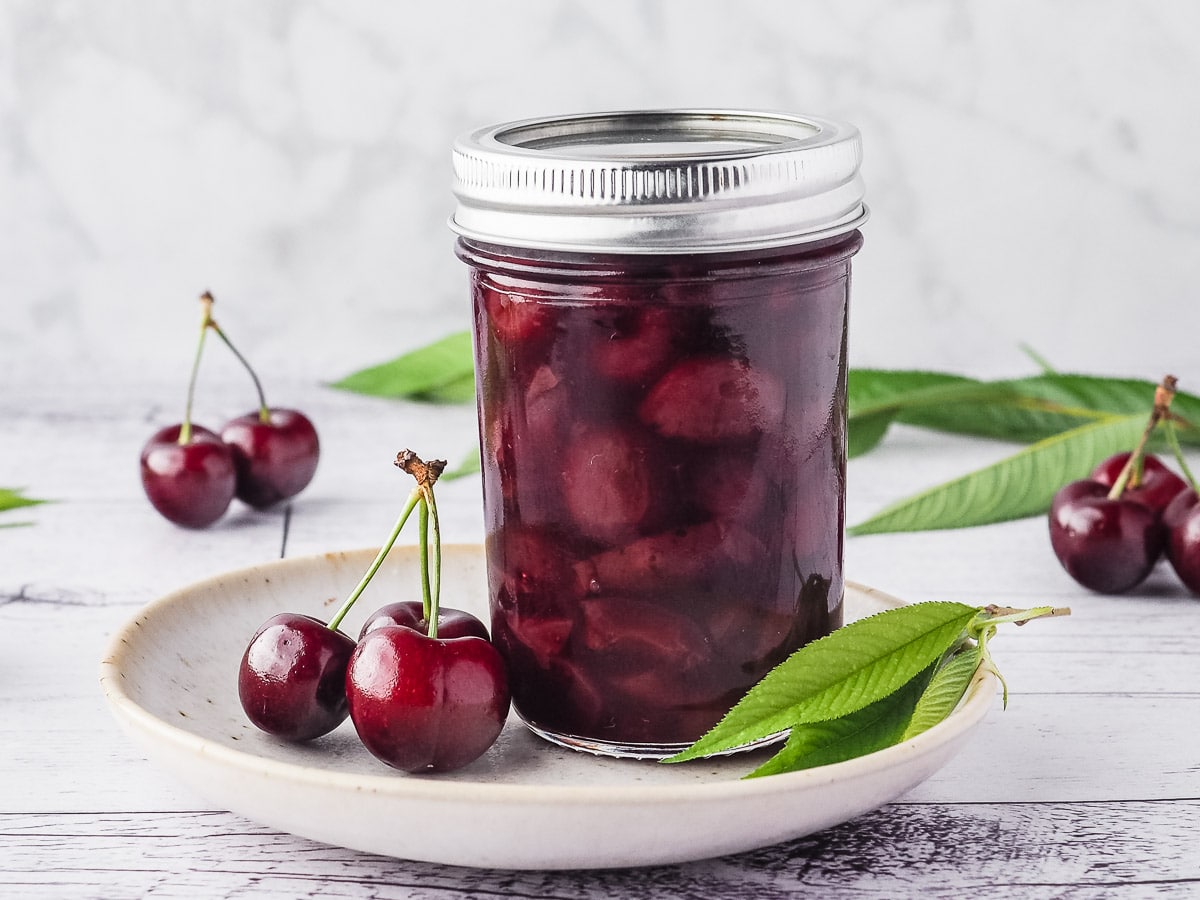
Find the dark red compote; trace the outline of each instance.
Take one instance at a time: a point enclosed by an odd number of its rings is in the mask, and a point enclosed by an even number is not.
[[[461,253],[473,264],[493,637],[509,665],[515,708],[534,729],[558,736],[630,746],[687,744],[707,730],[768,670],[804,643],[841,624],[844,463],[844,342],[850,255],[859,247],[858,234],[800,250],[697,256],[567,259],[544,254],[522,259],[483,246],[465,245]]]

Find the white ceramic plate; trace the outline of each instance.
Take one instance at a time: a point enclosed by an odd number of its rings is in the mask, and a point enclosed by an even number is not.
[[[305,745],[287,744],[259,732],[245,720],[236,694],[236,671],[246,643],[262,622],[281,610],[329,617],[368,567],[374,551],[364,550],[280,561],[215,577],[171,594],[147,606],[115,636],[101,665],[101,684],[116,717],[150,757],[212,803],[281,830],[336,845],[403,858],[477,867],[541,869],[618,867],[674,863],[743,851],[806,835],[853,818],[897,798],[943,766],[990,709],[997,687],[990,673],[977,676],[960,706],[944,723],[900,745],[837,765],[752,780],[738,780],[771,751],[680,765],[602,758],[555,747],[534,736],[512,716],[497,745],[470,767],[444,775],[406,776],[379,763],[360,745],[349,721],[330,735]],[[419,587],[416,548],[396,547],[342,628],[354,635],[368,612],[389,601],[412,598]],[[444,547],[443,604],[485,613],[484,564],[479,546]],[[901,603],[870,588],[847,586],[847,618],[857,618]]]

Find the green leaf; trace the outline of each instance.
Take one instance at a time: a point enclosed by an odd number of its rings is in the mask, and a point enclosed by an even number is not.
[[[0,488],[0,511],[3,511],[37,505],[48,502],[47,500],[26,497],[21,492],[22,489],[4,488]]]
[[[770,759],[745,777],[758,777],[832,764],[881,750],[900,742],[920,697],[929,682],[930,667],[892,694],[856,712],[834,720],[794,726],[783,748]]]
[[[905,396],[939,388],[951,388],[984,384],[978,380],[964,376],[941,372],[922,370],[910,370],[851,368],[847,377],[847,398],[850,415],[868,413],[886,406],[896,406]]]
[[[371,396],[395,398],[420,399],[427,397],[439,397],[438,391],[446,391],[459,402],[465,399],[465,386],[469,378],[473,387],[473,351],[470,331],[457,332],[387,362],[357,371],[330,385],[334,388]]]
[[[412,399],[437,404],[458,404],[473,401],[475,394],[475,383],[474,374],[470,373],[464,377],[428,391],[412,395]]]
[[[481,454],[477,446],[467,454],[454,469],[447,470],[441,475],[441,480],[453,480],[481,472]]]
[[[957,528],[989,524],[1045,513],[1055,493],[1062,485],[1087,476],[1099,459],[1132,448],[1145,427],[1146,416],[1139,414],[1111,418],[1076,428],[1036,443],[997,463],[892,504],[871,518],[848,529],[850,535]]]
[[[984,648],[981,644],[971,644],[955,653],[938,668],[917,702],[910,719],[899,740],[905,740],[923,732],[946,719],[956,707],[965,693],[983,658]]]
[[[1155,383],[1143,380],[1049,373],[1001,382],[1011,393],[1010,397],[976,407],[948,406],[926,406],[903,409],[897,416],[897,421],[929,429],[1024,442],[1038,441],[1081,425],[1118,415],[1141,415],[1147,419],[1154,401]],[[1171,410],[1184,420],[1179,429],[1181,439],[1192,444],[1200,444],[1200,397],[1178,391]]]
[[[769,672],[713,729],[684,751],[667,761],[678,762],[735,749],[800,724],[830,720],[854,713],[896,691],[939,658],[956,642],[979,609],[952,602],[930,602],[892,609],[851,623],[801,648]]]
[[[37,505],[48,502],[47,500],[26,497],[21,493],[22,489],[0,488],[0,512]],[[22,521],[0,523],[0,528],[20,527],[29,526],[32,522]]]
[[[892,421],[899,420],[908,413],[918,413],[923,408],[962,410],[968,415],[983,404],[1004,400],[1014,394],[1005,383],[990,383],[944,373],[907,370],[860,370],[851,370],[848,377],[848,456],[853,458],[871,450],[881,441]]]
[[[847,422],[847,457],[852,458],[863,455],[876,447],[882,440],[895,417],[895,412],[886,410],[869,414],[850,417]]]

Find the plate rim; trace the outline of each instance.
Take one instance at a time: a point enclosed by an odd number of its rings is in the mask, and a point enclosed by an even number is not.
[[[314,787],[351,790],[440,803],[507,804],[535,795],[539,804],[558,806],[580,805],[621,806],[691,801],[753,798],[759,794],[796,790],[877,775],[904,764],[913,755],[921,756],[953,742],[976,726],[992,707],[998,684],[995,674],[983,667],[975,674],[958,706],[945,720],[906,741],[850,760],[763,778],[732,778],[676,784],[612,784],[506,783],[453,777],[430,778],[388,770],[375,774],[353,773],[283,761],[226,745],[170,723],[141,706],[124,690],[121,659],[130,649],[129,637],[136,634],[148,616],[185,602],[190,594],[227,582],[285,568],[313,565],[338,557],[364,556],[364,566],[378,552],[378,548],[359,548],[278,559],[223,572],[171,591],[140,607],[109,639],[100,662],[100,685],[113,714],[140,731],[168,742],[174,749],[200,755],[238,770],[241,775],[285,778]],[[845,587],[894,607],[911,604],[883,591],[847,579]],[[482,553],[481,544],[443,544],[443,558],[459,553]],[[389,554],[416,554],[417,545],[396,545]],[[703,766],[704,758],[681,765]]]

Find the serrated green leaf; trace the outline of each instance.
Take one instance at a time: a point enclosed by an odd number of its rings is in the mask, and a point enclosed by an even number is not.
[[[968,415],[983,404],[988,405],[1009,398],[1013,392],[1003,383],[989,383],[945,373],[909,370],[852,370],[848,377],[848,436],[847,453],[850,458],[862,455],[877,446],[893,421],[900,420],[908,411],[918,411],[924,408],[962,410]]]
[[[1056,491],[1067,482],[1086,477],[1099,460],[1132,447],[1144,429],[1147,416],[1140,415],[1114,417],[1076,428],[1036,443],[997,463],[892,504],[879,513],[846,530],[851,535],[958,528],[989,524],[1045,513]]]
[[[931,666],[892,694],[856,712],[834,720],[794,726],[783,748],[766,762],[744,777],[749,778],[800,770],[840,762],[884,749],[899,742],[930,679]]]
[[[972,644],[960,650],[939,666],[917,701],[909,722],[899,740],[906,740],[925,731],[946,719],[962,699],[983,658],[983,647],[979,644]]]
[[[341,390],[378,397],[417,399],[441,390],[448,390],[461,398],[467,378],[473,379],[473,351],[470,331],[462,331],[450,335],[384,363],[359,370],[329,385]]]
[[[801,648],[769,672],[716,726],[687,749],[666,761],[677,762],[732,750],[800,724],[830,720],[854,713],[898,690],[936,660],[959,639],[966,625],[979,610],[959,603],[930,602],[893,609],[853,622]]]
[[[959,387],[984,384],[979,380],[960,375],[928,370],[911,370],[850,368],[847,378],[847,400],[850,414],[866,413],[894,403],[905,396],[935,388]]]
[[[1117,415],[1140,415],[1147,419],[1154,401],[1155,383],[1144,380],[1051,373],[1003,382],[1013,395],[978,407],[926,406],[907,408],[898,413],[896,420],[914,426],[949,432],[1024,442],[1038,441],[1082,425]],[[1186,422],[1179,427],[1180,438],[1191,444],[1200,444],[1200,397],[1179,391],[1172,405],[1172,411]]]

